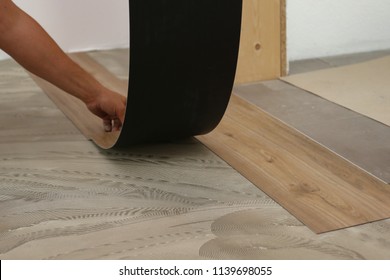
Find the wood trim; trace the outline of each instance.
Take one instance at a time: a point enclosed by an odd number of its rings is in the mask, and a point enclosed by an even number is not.
[[[243,0],[243,12],[240,49],[238,64],[235,83],[237,84],[274,79],[278,78],[286,72],[286,48],[285,7],[285,0]]]

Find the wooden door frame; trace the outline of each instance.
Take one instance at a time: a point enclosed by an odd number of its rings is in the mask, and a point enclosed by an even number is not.
[[[235,83],[237,84],[248,83],[279,78],[286,75],[287,69],[286,40],[286,0],[243,0],[243,12],[240,50]]]

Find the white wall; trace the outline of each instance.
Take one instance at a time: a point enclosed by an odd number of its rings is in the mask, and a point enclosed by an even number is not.
[[[105,49],[121,47],[128,47],[129,43],[129,0],[13,0],[17,5],[37,20],[65,51],[72,51],[98,49]],[[4,53],[0,52],[0,59],[6,57]]]
[[[288,57],[290,61],[301,59],[360,52],[385,49],[390,49],[390,0],[287,0],[287,45]]]
[[[300,59],[384,49],[390,48],[390,0],[287,0],[287,49],[289,61]],[[40,22],[44,27],[66,51],[113,48],[118,47],[128,47],[129,42],[128,19],[128,0],[13,0],[17,4]],[[0,52],[0,59],[4,58],[4,54]]]

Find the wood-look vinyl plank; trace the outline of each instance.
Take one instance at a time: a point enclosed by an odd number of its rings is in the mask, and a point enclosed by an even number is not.
[[[122,80],[128,80],[129,78],[130,62],[129,64],[130,58],[130,48],[125,48],[121,49],[118,49],[102,51],[91,51],[87,54],[96,62],[101,65],[104,65],[113,75]]]
[[[268,115],[255,106],[250,104],[237,96],[233,96],[226,114],[220,125],[211,133],[205,136],[199,136],[198,139],[230,164],[242,174],[274,199],[315,232],[320,233],[383,219],[390,218],[390,190],[387,185],[308,138]]]
[[[91,140],[93,139],[103,147],[111,147],[118,137],[119,133],[115,131],[110,133],[104,131],[101,119],[89,112],[82,101],[70,95],[46,81],[31,74],[33,79],[49,97],[80,130],[87,139]]]
[[[128,76],[121,78],[124,75],[116,75],[113,71],[109,70],[96,60],[92,58],[89,54],[85,53],[73,53],[69,54],[70,58],[77,63],[88,72],[104,85],[117,92],[127,97],[128,91]],[[128,65],[129,61],[120,62],[120,65]]]
[[[52,100],[87,138],[94,141],[101,147],[109,148],[113,146],[119,137],[120,132],[116,131],[108,133],[104,131],[101,119],[89,112],[83,102],[51,84],[36,76],[31,74],[33,79]],[[119,79],[104,67],[86,54],[84,53],[77,53],[69,55],[73,60],[90,73],[105,86],[127,97],[128,81]]]

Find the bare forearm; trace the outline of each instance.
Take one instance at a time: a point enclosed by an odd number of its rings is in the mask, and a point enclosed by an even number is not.
[[[52,83],[87,103],[87,102],[95,97],[93,95],[105,90],[100,84],[69,58],[59,47],[55,42],[37,22],[17,7],[9,0],[0,0],[3,11],[3,19],[0,23],[2,25],[0,39],[0,47],[22,65],[26,69]]]
[[[59,47],[55,42],[35,20],[21,10],[10,0],[0,0],[0,48],[4,50],[29,71],[46,80],[72,95],[82,100],[90,111],[102,119],[106,131],[116,130],[120,128],[124,120],[126,105],[126,98],[119,94],[108,89],[103,86],[84,70],[71,60]]]

